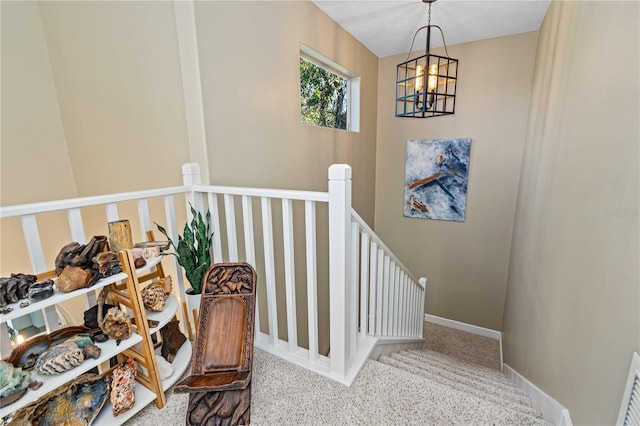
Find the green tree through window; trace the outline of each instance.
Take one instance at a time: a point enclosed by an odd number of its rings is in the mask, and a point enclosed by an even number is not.
[[[348,126],[348,81],[341,77],[300,57],[300,86],[302,122],[307,124],[347,130]]]

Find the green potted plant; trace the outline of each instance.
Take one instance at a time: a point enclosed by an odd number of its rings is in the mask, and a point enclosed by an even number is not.
[[[179,239],[177,245],[170,238],[165,228],[154,222],[158,229],[169,241],[175,252],[167,253],[174,256],[185,271],[185,274],[191,286],[186,292],[188,294],[201,294],[202,288],[203,278],[211,263],[211,242],[213,234],[210,228],[210,212],[207,211],[203,220],[202,214],[198,212],[190,204],[190,207],[193,218],[190,223],[185,223],[183,234],[178,236]]]

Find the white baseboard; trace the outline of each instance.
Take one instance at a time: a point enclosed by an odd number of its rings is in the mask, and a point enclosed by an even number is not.
[[[505,374],[509,377],[518,388],[525,392],[532,401],[534,408],[542,412],[545,420],[557,426],[573,426],[568,409],[543,391],[505,363],[504,368]]]
[[[444,318],[429,314],[424,314],[424,321],[433,323],[447,327],[490,338],[499,341],[500,362],[501,370],[503,365],[502,340],[502,333],[499,331],[477,326],[470,324]]]

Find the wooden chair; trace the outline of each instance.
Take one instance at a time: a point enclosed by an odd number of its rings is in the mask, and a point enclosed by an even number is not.
[[[205,275],[201,299],[191,374],[189,377],[175,387],[176,393],[190,393],[186,425],[227,425],[250,424],[251,383],[253,354],[256,272],[248,263],[223,263],[213,265]]]

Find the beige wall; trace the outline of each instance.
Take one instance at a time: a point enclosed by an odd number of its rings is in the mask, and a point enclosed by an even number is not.
[[[369,223],[373,224],[375,171],[377,58],[310,2],[294,2],[272,1],[246,2],[221,1],[217,2],[197,2],[195,6],[211,179],[217,184],[222,184],[327,191],[327,168],[334,163],[348,163],[353,167],[354,207]],[[299,90],[299,43],[303,43],[362,77],[360,133],[301,125]]]
[[[181,183],[181,165],[189,161],[182,87],[173,2],[76,2],[39,2],[61,112],[79,196],[109,193],[177,185]]]
[[[353,206],[370,225],[374,219],[376,136],[376,104],[378,72],[378,58],[335,23],[311,2],[260,1],[256,2],[196,2],[195,11],[202,80],[203,98],[211,181],[217,184],[325,191],[328,187],[328,167],[335,163],[347,163],[353,167]],[[301,42],[361,77],[361,103],[360,132],[354,132],[301,125],[300,104],[299,50]],[[320,235],[318,245],[319,276],[318,283],[320,338],[320,350],[325,353],[329,350],[328,327],[328,279],[326,275],[328,250],[326,236]],[[304,346],[307,340],[306,284],[304,242],[302,237],[296,241],[296,264],[298,341]],[[280,205],[274,202],[274,236],[277,256],[283,253]],[[267,315],[264,281],[260,278],[258,286],[261,325],[266,332]],[[285,304],[284,271],[276,270],[278,306]],[[296,229],[303,236],[303,205],[294,206]],[[285,309],[279,309],[279,338],[287,338]],[[318,207],[318,229],[326,229],[326,208]],[[259,255],[262,248],[261,231],[256,232],[256,250]],[[262,263],[259,259],[256,266],[259,277],[265,277]],[[262,223],[258,216],[254,223]],[[253,207],[259,212],[259,204]]]
[[[8,205],[73,197],[77,195],[51,67],[38,6],[36,2],[21,2],[3,1],[0,6],[2,14],[1,29],[1,45],[2,75],[0,159],[1,176],[0,205]]]
[[[7,205],[177,185],[182,182],[180,166],[189,160],[173,4],[169,2],[6,2],[2,1],[2,78],[1,205]],[[32,271],[23,238],[19,219],[2,220],[1,274]],[[71,239],[64,212],[37,216],[47,267],[51,270],[58,250]],[[82,209],[87,237],[107,234],[105,209]],[[136,241],[140,238],[135,202],[119,205],[120,217],[131,219]],[[151,203],[152,220],[165,223],[163,205]],[[179,223],[184,220],[183,201],[177,198]],[[82,313],[82,307],[67,306],[71,313]]]
[[[77,193],[55,87],[38,6],[35,2],[4,2],[0,3],[1,16],[1,88],[0,187],[0,206],[75,197]],[[3,277],[10,272],[29,271],[30,266],[19,219],[10,219],[0,222],[0,263]],[[44,238],[69,238],[57,229],[52,228]]]
[[[535,55],[537,32],[456,45],[448,47],[449,54],[460,61],[455,114],[451,116],[420,119],[394,118],[395,75],[396,65],[406,59],[406,54],[382,58],[379,67],[375,230],[414,274],[428,278],[426,312],[432,314],[497,330],[501,328],[512,227]],[[406,140],[448,138],[467,137],[472,138],[466,217],[465,223],[402,217]]]
[[[174,7],[172,2],[31,2],[3,8],[3,71],[15,68],[16,79],[23,86],[31,84],[31,74],[37,73],[38,85],[26,89],[29,98],[21,99],[23,87],[16,85],[2,101],[12,105],[3,119],[11,113],[19,119],[11,130],[12,139],[3,137],[3,179],[6,175],[4,163],[12,162],[6,170],[20,172],[19,159],[32,159],[34,151],[43,153],[33,164],[37,175],[28,177],[33,189],[18,182],[11,194],[32,197],[17,202],[90,195],[176,185],[181,182],[180,164],[190,161]],[[375,173],[377,58],[310,2],[197,2],[195,8],[211,181],[220,184],[243,185],[327,191],[327,168],[335,162],[353,165],[354,207],[373,225]],[[298,45],[302,42],[362,77],[360,133],[310,127],[300,123]],[[94,233],[106,233],[105,213],[89,209],[82,215]],[[62,226],[59,234],[51,237],[50,247],[59,248],[71,238]],[[32,129],[34,107],[46,108],[42,122]],[[135,206],[121,206],[120,217],[135,215]],[[23,44],[18,37],[4,37],[11,30],[29,41]],[[31,98],[45,96],[48,103],[37,103]],[[318,223],[326,222],[326,213],[319,211]],[[35,58],[39,63],[26,63],[22,56]],[[326,252],[320,252],[320,262],[326,262]],[[70,188],[74,193],[61,193],[62,188]],[[24,143],[25,132],[34,134]],[[273,219],[277,221],[280,213],[275,209]],[[326,285],[320,291],[326,296]]]
[[[633,350],[640,351],[639,200],[639,46],[639,4],[635,2],[553,2],[541,28],[529,125],[526,142],[511,255],[509,281],[503,326],[505,361],[569,409],[574,424],[614,424]]]

